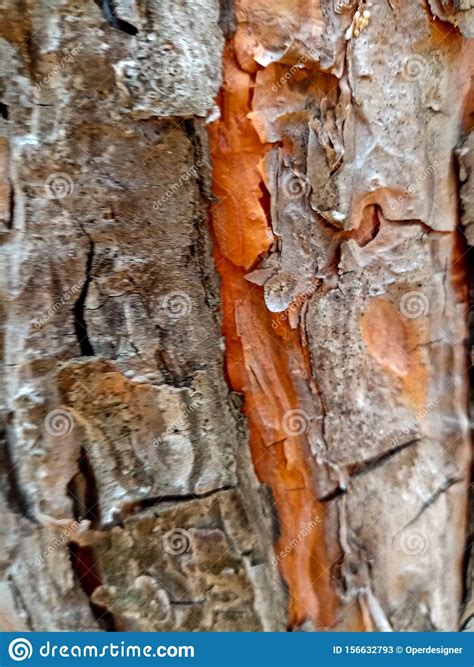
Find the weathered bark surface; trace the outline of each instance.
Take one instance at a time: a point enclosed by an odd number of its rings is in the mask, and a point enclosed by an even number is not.
[[[471,1],[397,0],[292,2],[192,0],[121,0],[98,2],[1,0],[0,39],[0,202],[4,371],[0,629],[238,630],[333,629],[451,630],[472,624],[472,584],[464,581],[470,464],[469,371],[466,350],[469,292],[468,244],[474,244],[472,106],[474,11]]]
[[[461,221],[465,234],[467,245],[466,251],[467,255],[469,294],[468,326],[470,334],[468,342],[468,347],[470,375],[470,403],[471,425],[474,413],[474,377],[473,373],[474,345],[474,247],[474,137],[472,117],[469,127],[470,132],[461,144],[457,152],[459,175],[461,186]],[[466,585],[461,623],[461,627],[466,630],[474,631],[474,550],[473,546],[474,534],[474,487],[471,482],[469,497],[469,509],[466,544]]]
[[[5,157],[3,259],[5,268],[5,444],[2,524],[3,628],[46,630],[84,629],[104,626],[127,630],[228,629],[275,630],[285,628],[286,603],[273,558],[270,502],[256,482],[251,468],[243,421],[224,381],[218,290],[207,226],[209,165],[202,119],[213,106],[220,79],[222,41],[217,2],[116,3],[110,26],[94,2],[30,2],[25,14],[17,2],[3,2],[2,31],[2,102],[9,115],[1,122]],[[114,27],[121,20],[136,28],[136,37]]]

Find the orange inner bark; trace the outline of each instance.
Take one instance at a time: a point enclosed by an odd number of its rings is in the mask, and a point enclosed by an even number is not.
[[[221,277],[221,293],[228,382],[234,390],[242,393],[249,426],[251,451],[258,478],[272,487],[280,524],[280,538],[276,546],[277,561],[290,592],[289,625],[293,627],[310,618],[323,628],[334,623],[335,599],[331,586],[330,564],[325,553],[324,539],[325,509],[315,498],[305,431],[296,427],[292,436],[284,427],[289,411],[300,408],[293,378],[311,376],[309,356],[302,344],[298,331],[290,328],[288,321],[269,312],[264,304],[263,289],[249,282],[245,275],[271,247],[274,239],[265,211],[266,192],[260,171],[263,158],[271,146],[262,144],[247,114],[250,110],[254,75],[241,69],[236,61],[233,43],[231,39],[225,48],[223,83],[218,101],[222,117],[210,125],[211,152],[213,161],[213,191],[218,200],[212,209],[212,225],[215,238],[215,261]]]

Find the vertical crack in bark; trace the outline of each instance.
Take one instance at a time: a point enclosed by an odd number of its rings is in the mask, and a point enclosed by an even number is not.
[[[195,119],[185,119],[183,123],[183,128],[193,147],[194,152],[193,159],[193,165],[190,170],[195,176],[199,189],[200,195],[204,201],[213,202],[213,197],[208,185],[208,182],[204,176],[203,171],[206,161],[206,152],[207,148],[202,145],[202,138],[200,132],[200,128],[195,125],[199,122]]]
[[[106,631],[117,631],[116,623],[112,613],[93,602],[92,598],[94,591],[102,585],[102,582],[94,551],[90,546],[82,546],[73,541],[69,542],[69,550],[72,568],[76,578],[77,582],[89,599],[91,610],[97,622],[102,629]]]
[[[4,120],[8,121],[9,119],[9,111],[8,107],[5,103],[1,102],[0,103],[0,115]]]
[[[309,620],[322,627],[329,627],[334,621],[336,602],[331,582],[330,563],[324,547],[324,509],[315,497],[311,458],[305,429],[294,432],[284,424],[301,413],[294,374],[302,375],[311,383],[311,367],[299,332],[267,309],[262,288],[249,282],[246,276],[263,256],[267,256],[275,241],[272,233],[266,185],[260,172],[263,160],[273,146],[261,142],[249,118],[255,75],[241,69],[235,57],[233,39],[228,39],[224,55],[224,82],[218,101],[221,108],[221,118],[210,126],[211,150],[213,161],[213,191],[218,200],[211,213],[215,245],[216,265],[221,276],[221,299],[223,314],[223,331],[226,341],[226,360],[227,378],[231,388],[244,395],[244,412],[248,419],[251,450],[258,478],[271,487],[278,512],[280,528],[276,559],[289,589],[289,627],[294,628]]]
[[[34,626],[30,611],[26,604],[22,594],[15,581],[12,576],[8,576],[8,582],[10,586],[15,604],[20,615],[24,617],[27,626],[29,631],[34,631]]]
[[[202,207],[205,202],[214,202],[209,180],[204,173],[208,159],[206,157],[207,147],[203,146],[203,139],[196,125],[197,120],[187,119],[182,123],[186,135],[191,143],[193,151],[193,164],[190,170],[194,177],[200,194],[200,200],[196,200],[195,208],[193,216],[194,220],[194,233],[193,244],[191,248],[192,253],[196,255],[198,268],[204,291],[205,301],[213,316],[217,320],[219,308],[218,297],[218,287],[215,277],[215,273],[208,268],[212,265],[212,260],[210,244],[203,229],[203,214]],[[216,321],[218,328],[221,323]]]
[[[101,516],[97,484],[92,466],[90,462],[86,449],[82,446],[78,463],[79,471],[69,483],[67,488],[69,496],[73,502],[74,517],[78,520],[89,520],[92,528],[100,525]]]
[[[10,185],[9,200],[9,229],[13,229],[14,225],[15,207],[15,192],[13,187],[11,183]]]
[[[88,293],[89,286],[92,279],[91,273],[94,259],[94,244],[93,240],[89,238],[89,250],[87,256],[85,280],[79,296],[73,308],[74,324],[76,334],[80,349],[81,356],[94,356],[94,351],[88,336],[87,325],[85,318],[85,305]]]
[[[460,630],[472,630],[474,622],[474,507],[474,467],[471,461],[471,475],[468,490],[468,507],[467,526],[463,565],[463,589]],[[470,391],[469,404],[471,435],[473,430],[474,420],[474,368],[472,364],[472,357],[474,349],[474,247],[468,246],[466,253],[466,263],[469,292],[467,318],[468,333],[467,346],[467,353],[469,362],[469,381]]]
[[[6,499],[12,511],[20,514],[31,521],[37,522],[28,504],[26,495],[18,478],[17,464],[14,463],[12,450],[8,432],[8,424],[5,432],[0,439],[3,441],[2,455],[2,459],[0,463],[7,485],[6,492]],[[11,414],[9,420],[13,417]]]
[[[13,229],[15,210],[15,185],[12,181],[12,167],[11,152],[8,137],[8,133],[5,129],[5,124],[8,120],[9,115],[7,106],[0,103],[0,116],[5,120],[0,122],[4,129],[3,136],[0,136],[0,225],[4,231]]]
[[[236,24],[235,17],[234,4],[234,0],[219,0],[219,25],[225,37],[228,38],[235,32]]]
[[[472,364],[474,351],[474,251],[472,229],[473,212],[472,207],[473,171],[472,152],[473,122],[472,97],[466,101],[463,120],[464,133],[455,152],[456,162],[456,179],[458,190],[458,226],[457,230],[458,254],[463,261],[462,273],[457,278],[458,291],[467,290],[463,295],[466,306],[466,363],[468,371],[468,410],[471,438],[471,443],[474,423],[474,369]],[[460,613],[460,630],[472,630],[474,615],[474,552],[473,548],[474,528],[474,473],[473,462],[471,457],[470,477],[467,490],[467,513],[466,532],[462,562],[462,599]]]
[[[93,592],[102,585],[102,581],[95,554],[92,546],[80,544],[73,539],[68,544],[71,566],[76,580],[88,598],[90,607],[94,617],[102,629],[106,631],[116,631],[114,616],[107,610],[92,600]],[[102,529],[100,518],[101,518],[97,482],[86,449],[82,447],[78,463],[79,471],[67,485],[67,492],[73,503],[74,518],[79,522],[85,520],[89,521],[91,530],[98,527]]]
[[[120,18],[117,14],[115,3],[113,0],[95,0],[95,3],[100,7],[107,22],[114,28],[129,35],[133,36],[137,34],[138,30],[135,26]]]

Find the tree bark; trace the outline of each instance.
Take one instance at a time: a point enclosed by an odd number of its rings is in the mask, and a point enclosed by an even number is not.
[[[468,500],[470,461],[468,333],[474,215],[472,96],[474,6],[471,0],[302,0],[276,3],[263,0],[104,0],[100,2],[0,0],[0,50],[4,66],[0,78],[0,196],[3,359],[0,630],[247,630],[450,630],[471,628],[474,615],[469,547]]]

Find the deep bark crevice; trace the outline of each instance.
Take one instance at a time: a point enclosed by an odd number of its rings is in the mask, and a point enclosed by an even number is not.
[[[6,499],[12,511],[20,514],[31,521],[37,523],[29,504],[21,483],[18,477],[17,467],[19,463],[14,463],[11,444],[9,440],[8,425],[5,431],[0,438],[3,442],[2,454],[2,459],[0,465],[7,483],[6,494]],[[13,416],[9,415],[8,421],[12,420]]]
[[[117,14],[115,4],[113,0],[95,0],[95,3],[100,7],[107,22],[114,28],[129,35],[134,36],[138,34],[138,30],[135,26],[120,18]]]
[[[230,491],[236,487],[226,485],[201,494],[167,495],[146,498],[131,505],[124,507],[124,515],[135,514],[145,509],[151,508],[164,503],[169,503],[178,504],[196,501],[211,497],[222,492]]]
[[[8,105],[2,102],[0,102],[0,115],[4,120],[8,121],[9,119],[9,110]]]
[[[452,486],[463,481],[463,478],[456,477],[458,478],[449,478],[427,499],[422,505],[420,509],[409,523],[404,526],[403,530],[413,525],[427,509],[431,506]]]
[[[98,488],[93,469],[88,456],[86,449],[82,446],[78,463],[79,472],[73,478],[69,483],[67,487],[68,494],[73,502],[73,508],[75,519],[80,521],[87,520],[91,522],[91,528],[100,525],[101,517]]]
[[[206,201],[212,203],[214,199],[205,180],[201,169],[204,164],[204,158],[205,152],[198,132],[196,129],[196,120],[188,118],[183,121],[183,128],[186,135],[192,144],[193,150],[193,169],[201,197]]]
[[[95,590],[101,586],[102,582],[96,558],[92,547],[80,546],[72,540],[69,544],[69,549],[71,564],[77,583],[88,597],[91,610],[99,626],[105,631],[116,631],[116,623],[112,613],[100,606],[94,603],[91,598]]]
[[[10,184],[9,203],[9,223],[8,225],[9,229],[13,229],[14,225],[15,211],[15,191],[13,185],[14,184]]]
[[[410,447],[419,443],[420,439],[414,439],[401,444],[381,454],[368,459],[364,461],[348,465],[347,470],[349,476],[349,480],[372,472],[380,467],[399,453]],[[326,494],[317,498],[321,502],[330,502],[337,499],[348,492],[348,487],[338,486]]]
[[[474,568],[474,555],[473,551],[474,539],[474,485],[471,481],[468,494],[468,513],[467,530],[462,562],[462,571],[463,575],[462,579],[463,583],[462,604],[462,608],[469,604],[472,592],[472,585],[474,582],[470,580],[471,573],[471,569]]]
[[[348,492],[349,489],[338,486],[326,494],[318,497],[318,501],[326,503],[337,499],[344,495]]]
[[[94,259],[94,242],[89,237],[89,248],[87,256],[86,269],[86,276],[79,296],[73,307],[74,325],[77,338],[80,350],[81,356],[94,356],[94,350],[88,336],[87,324],[85,318],[85,305],[92,277],[91,273]]]
[[[183,125],[185,133],[191,143],[193,151],[193,162],[192,169],[199,191],[202,204],[196,207],[193,239],[193,243],[190,247],[190,253],[197,258],[199,272],[204,289],[204,296],[206,304],[212,313],[218,328],[219,326],[219,304],[218,290],[213,275],[209,270],[209,258],[211,251],[205,237],[204,223],[202,218],[201,205],[212,204],[215,200],[203,173],[206,161],[206,151],[196,126],[196,121],[192,119],[185,119]]]
[[[234,5],[234,0],[219,0],[219,6],[220,10],[219,17],[219,25],[222,31],[223,35],[227,38],[231,36],[235,32],[236,28],[235,10]]]
[[[16,606],[20,614],[24,616],[27,626],[29,631],[34,631],[35,629],[32,617],[30,612],[26,604],[23,596],[16,583],[13,578],[9,575],[8,580]]]
[[[380,467],[399,453],[412,446],[417,445],[420,441],[417,437],[394,447],[374,457],[368,459],[364,461],[355,463],[349,466],[349,473],[350,477],[356,477],[371,472]]]

